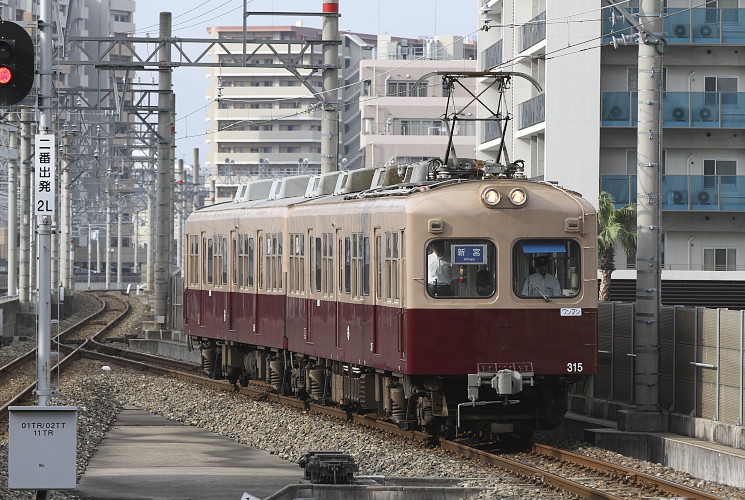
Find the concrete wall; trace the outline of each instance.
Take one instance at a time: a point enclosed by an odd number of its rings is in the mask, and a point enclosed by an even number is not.
[[[17,316],[19,308],[19,303],[17,295],[10,297],[0,297],[0,346],[5,345],[12,342],[17,333]]]

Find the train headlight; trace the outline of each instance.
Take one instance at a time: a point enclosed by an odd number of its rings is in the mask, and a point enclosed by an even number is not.
[[[523,205],[527,200],[527,193],[523,189],[519,188],[515,188],[509,193],[509,198],[512,203],[517,206]]]
[[[500,201],[501,197],[500,193],[494,188],[487,188],[482,194],[482,199],[483,203],[489,207],[493,207],[497,205]]]

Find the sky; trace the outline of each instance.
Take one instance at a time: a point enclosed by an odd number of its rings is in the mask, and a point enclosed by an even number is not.
[[[465,36],[477,33],[478,0],[339,0],[339,29],[369,34],[389,32],[393,36],[414,37],[433,37],[437,35],[450,35]],[[184,38],[209,38],[207,31],[208,26],[241,26],[243,0],[135,0],[136,6],[134,17],[137,32],[133,36],[158,36],[159,12],[172,12],[173,36]],[[200,149],[201,165],[205,166],[205,154],[208,147],[205,141],[206,124],[204,111],[199,109],[207,105],[205,68],[175,68],[173,76],[177,113],[176,131],[177,149],[176,157],[183,159],[186,164],[192,164],[194,147]],[[314,13],[323,11],[323,0],[248,0],[247,7],[248,12],[297,12]],[[304,26],[322,28],[322,16],[248,16],[247,25],[293,25],[298,21],[303,21]]]

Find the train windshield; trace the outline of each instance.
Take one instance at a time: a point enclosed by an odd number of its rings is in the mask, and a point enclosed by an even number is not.
[[[482,239],[438,239],[430,242],[426,247],[427,283],[427,289],[430,296],[437,298],[484,298],[493,296],[495,292],[496,275],[496,249],[494,244],[490,241]]]
[[[513,250],[513,284],[514,292],[518,297],[542,299],[548,301],[553,297],[576,297],[580,291],[581,277],[580,261],[581,263],[580,246],[577,241],[566,239],[526,239],[517,242]]]

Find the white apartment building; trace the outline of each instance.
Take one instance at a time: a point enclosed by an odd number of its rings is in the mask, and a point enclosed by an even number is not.
[[[283,61],[262,41],[280,44],[289,41],[321,40],[322,30],[300,26],[249,26],[248,30],[249,50],[253,55],[247,67],[217,68],[208,71],[208,98],[217,101],[207,111],[207,119],[211,126],[207,141],[209,145],[206,161],[211,173],[207,182],[213,184],[215,201],[223,201],[233,196],[239,183],[258,177],[272,177],[321,172],[321,111],[313,91],[282,65]],[[385,35],[342,33],[340,56],[339,100],[340,128],[339,169],[352,169],[432,156],[432,145],[442,145],[439,154],[444,154],[446,141],[445,123],[441,120],[446,102],[439,77],[434,77],[422,85],[415,97],[408,94],[420,75],[439,70],[471,71],[476,67],[474,43],[465,43],[456,37],[440,37],[430,40],[407,39]],[[455,148],[463,156],[473,156],[477,143],[474,123],[465,121],[459,125]],[[322,45],[308,46],[298,64],[322,65]],[[232,38],[242,43],[242,27],[216,27],[209,30],[213,37]],[[316,92],[321,90],[321,72],[317,70],[306,82]],[[456,104],[467,103],[466,92],[456,92]],[[311,73],[308,68],[298,72],[305,77]],[[212,57],[228,58],[224,51]]]
[[[636,92],[638,46],[632,43],[614,48],[611,37],[634,32],[600,0],[577,0],[572,2],[487,0],[477,1],[480,17],[488,16],[490,29],[479,32],[479,69],[501,69],[527,73],[539,81],[543,90],[536,90],[526,81],[516,78],[508,98],[513,119],[505,137],[514,158],[525,159],[527,176],[559,183],[596,203],[600,190],[612,193],[619,207],[636,200],[637,97]],[[667,0],[664,11],[664,32],[668,43],[663,57],[662,136],[662,231],[663,280],[743,280],[745,276],[745,145],[745,108],[743,48],[745,41],[745,0],[722,0],[706,3],[705,7],[691,8],[689,0]],[[494,157],[498,136],[482,128],[480,155],[485,158]],[[635,277],[622,252],[616,253],[618,270],[613,279]],[[638,11],[638,2],[630,1],[626,7],[632,14]]]

